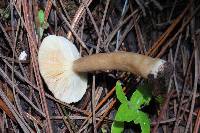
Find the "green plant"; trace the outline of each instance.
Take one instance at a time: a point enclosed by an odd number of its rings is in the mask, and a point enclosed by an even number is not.
[[[39,26],[38,28],[39,32],[38,30],[40,38],[43,36],[44,29],[47,29],[49,25],[47,24],[49,23],[45,22],[45,14],[43,10],[39,10],[38,12],[38,16]]]
[[[44,16],[44,11],[43,10],[39,10],[38,15],[39,22],[41,26],[44,24],[45,14]]]
[[[124,128],[124,122],[133,122],[140,125],[142,132],[143,133],[149,133],[150,131],[150,121],[147,114],[143,112],[140,110],[142,106],[148,105],[151,99],[151,95],[150,90],[147,83],[140,85],[132,95],[129,101],[125,95],[125,94],[122,89],[120,82],[117,82],[115,87],[116,91],[117,98],[120,102],[121,104],[116,114],[115,119],[112,125],[111,130],[112,133],[119,133],[123,132]]]

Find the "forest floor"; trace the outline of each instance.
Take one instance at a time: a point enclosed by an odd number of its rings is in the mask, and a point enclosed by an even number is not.
[[[171,132],[176,133],[198,133],[200,130],[200,27],[200,0],[168,0],[164,1],[160,0],[82,0],[82,3],[78,0],[0,0],[0,129],[2,133],[7,132],[64,132],[74,133],[81,132],[87,133],[92,132],[104,133],[111,132],[111,126],[114,120],[119,104],[115,91],[115,84],[119,79],[129,99],[139,84],[143,83],[144,79],[130,73],[116,70],[92,72],[88,74],[88,88],[86,93],[82,99],[77,103],[69,104],[62,102],[54,97],[45,83],[40,73],[38,61],[38,51],[43,38],[49,35],[59,35],[69,39],[76,45],[81,56],[86,56],[99,53],[107,53],[119,51],[124,51],[142,54],[152,57],[161,58],[171,63],[174,69],[166,84],[160,85],[166,89],[161,92],[164,101],[159,103],[153,98],[149,105],[141,109],[150,117],[151,132],[167,133]],[[124,133],[141,132],[140,126],[131,123],[125,123],[124,128]]]

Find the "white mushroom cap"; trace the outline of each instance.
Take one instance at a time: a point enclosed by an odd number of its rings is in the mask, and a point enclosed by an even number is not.
[[[73,65],[73,61],[79,58],[80,58],[79,52],[78,51],[74,44],[65,38],[60,36],[52,35],[50,35],[43,39],[43,40],[39,49],[38,58],[40,71],[50,91],[54,94],[55,98],[67,103],[77,102],[78,101],[82,98],[86,91],[87,87],[87,79],[86,75],[82,74],[79,74],[74,72],[72,67]]]

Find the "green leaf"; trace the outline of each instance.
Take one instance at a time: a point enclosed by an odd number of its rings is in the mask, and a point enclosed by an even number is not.
[[[124,122],[118,121],[114,121],[111,128],[111,133],[122,133],[124,129]]]
[[[136,124],[140,124],[140,125],[142,132],[143,133],[149,133],[150,131],[150,121],[147,114],[139,110],[135,109],[133,105],[132,104],[133,108],[132,106],[131,108],[129,104],[121,104],[121,105],[118,110],[115,117],[115,122],[112,124],[116,123],[118,126],[114,125],[112,125],[112,126],[113,131],[119,130],[120,132],[123,128],[121,123],[121,126],[119,126],[119,124],[121,122],[125,122],[123,121],[129,122],[133,121]],[[113,133],[115,133],[114,131]]]
[[[140,109],[142,105],[148,105],[151,99],[151,96],[150,89],[147,84],[143,84],[145,85],[140,85],[132,95],[130,101],[134,106],[136,109]]]
[[[143,112],[138,110],[137,113],[137,117],[134,121],[135,124],[140,124],[140,125],[142,132],[143,133],[150,133],[150,121],[147,114]]]
[[[136,113],[138,113],[136,111],[138,110],[134,109],[132,104],[130,103],[124,103],[126,104],[121,104],[116,114],[115,119],[117,121],[124,121],[129,122],[135,119],[136,119],[137,115]]]
[[[133,121],[136,124],[140,124],[140,125],[142,132],[143,133],[150,133],[150,121],[147,114],[141,111],[140,110],[141,106],[144,105],[148,105],[151,99],[151,97],[150,88],[148,84],[140,85],[132,95],[130,101],[128,101],[126,96],[122,89],[120,82],[117,82],[116,85],[116,93],[117,97],[121,103],[120,107],[119,107],[115,117],[115,120],[112,125],[111,132],[114,133],[120,133],[123,131],[124,127],[124,121],[129,122]]]
[[[117,99],[122,103],[128,103],[127,96],[126,98],[125,94],[122,89],[121,83],[118,81],[116,84],[115,88],[116,90]]]
[[[39,10],[38,14],[38,18],[41,26],[45,23],[44,22],[45,15],[43,10]]]

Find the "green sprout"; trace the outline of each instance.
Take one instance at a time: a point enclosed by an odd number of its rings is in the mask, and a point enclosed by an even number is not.
[[[43,10],[39,10],[38,15],[39,22],[42,27],[43,23],[44,25],[45,15]]]
[[[45,15],[44,11],[40,9],[38,12],[39,28],[38,26],[38,28],[39,32],[38,30],[40,38],[43,36],[44,29],[47,29],[49,25],[47,24],[49,23],[45,22]]]
[[[149,105],[149,103],[151,99],[151,95],[150,90],[147,84],[141,85],[140,85],[132,95],[130,101],[128,101],[126,96],[122,89],[120,82],[117,82],[115,87],[116,91],[117,98],[120,102],[121,104],[116,114],[115,119],[112,125],[111,130],[112,133],[119,133],[123,132],[124,128],[124,122],[134,122],[134,124],[139,124],[143,133],[149,133],[150,131],[150,119],[149,119],[147,114],[141,111],[141,106]]]

